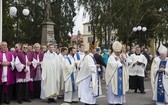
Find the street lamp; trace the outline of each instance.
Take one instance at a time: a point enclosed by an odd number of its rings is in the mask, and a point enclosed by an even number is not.
[[[13,6],[11,8],[10,6],[10,11],[9,12],[11,16],[17,16],[17,12],[18,14],[17,10],[18,12],[17,7]],[[30,12],[29,9],[26,8],[22,10],[22,14],[25,16],[28,16]]]
[[[140,26],[138,26],[137,29],[139,31],[141,31],[142,27]]]
[[[24,8],[22,12],[24,16],[28,16],[30,11],[26,8],[25,10]]]
[[[137,27],[134,27],[133,30],[133,32],[136,32],[137,31]]]
[[[162,8],[159,8],[159,12],[162,12]]]
[[[145,28],[144,26],[142,29],[143,32],[146,32],[147,30],[146,26]]]
[[[17,12],[17,8],[13,6],[11,7],[10,8],[10,12],[9,12],[11,16],[16,16]]]
[[[11,6],[9,10],[10,16],[15,17],[16,17],[17,21],[16,23],[17,25],[16,33],[17,43],[18,41],[18,37],[19,23],[18,11],[17,7],[18,9],[18,4],[19,3],[15,2],[15,6]],[[30,12],[29,9],[25,8],[22,10],[22,14],[25,16],[28,16]],[[21,3],[20,5],[22,5]]]
[[[140,35],[140,31],[145,32],[147,31],[147,28],[146,27],[138,26],[137,27],[133,27],[132,31],[133,29],[133,32],[137,32],[138,31],[139,32],[138,39],[139,46],[141,46]]]

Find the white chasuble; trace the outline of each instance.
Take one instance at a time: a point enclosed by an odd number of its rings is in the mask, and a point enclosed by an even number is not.
[[[42,63],[42,83],[43,87],[42,85],[42,90],[44,93],[43,97],[45,97],[45,99],[51,98],[52,97],[57,96],[59,95],[60,87],[60,76],[59,72],[60,74],[59,70],[61,69],[61,65],[60,62],[61,62],[58,55],[54,52],[50,53],[52,52],[47,51],[44,55],[44,57]]]

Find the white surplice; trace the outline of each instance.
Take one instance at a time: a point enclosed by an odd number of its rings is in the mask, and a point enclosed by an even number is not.
[[[136,75],[141,77],[145,77],[145,69],[147,64],[147,60],[145,56],[142,54],[139,55],[133,54],[128,58],[128,63],[130,64],[129,69],[129,75],[133,76],[137,76]],[[137,61],[143,63],[144,65],[145,66],[141,65],[137,65],[136,63]]]
[[[27,55],[25,55],[26,61],[26,65],[22,64],[18,57],[16,57],[15,61],[15,65],[18,72],[21,72],[25,66],[26,71],[27,69],[26,76],[25,78],[16,78],[16,83],[25,82],[29,82],[29,81],[33,82],[33,78],[30,77],[30,66],[28,65],[27,64],[28,61],[29,63]],[[34,60],[31,62],[34,68],[38,67],[37,66],[37,62],[36,59],[32,59]]]

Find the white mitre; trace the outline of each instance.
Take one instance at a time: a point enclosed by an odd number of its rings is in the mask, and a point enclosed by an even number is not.
[[[122,49],[122,45],[119,41],[115,41],[112,46],[113,50],[113,51],[118,52],[120,52]]]
[[[168,50],[164,45],[160,45],[160,46],[158,50],[159,54],[167,54]]]

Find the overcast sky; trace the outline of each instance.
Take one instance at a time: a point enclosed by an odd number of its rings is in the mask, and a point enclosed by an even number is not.
[[[84,9],[82,6],[79,11],[77,9],[76,12],[77,14],[75,18],[74,16],[75,25],[73,29],[73,35],[77,35],[78,31],[79,30],[82,35],[83,33],[83,23],[88,22],[89,21],[89,17],[87,14],[84,18],[83,13]]]

